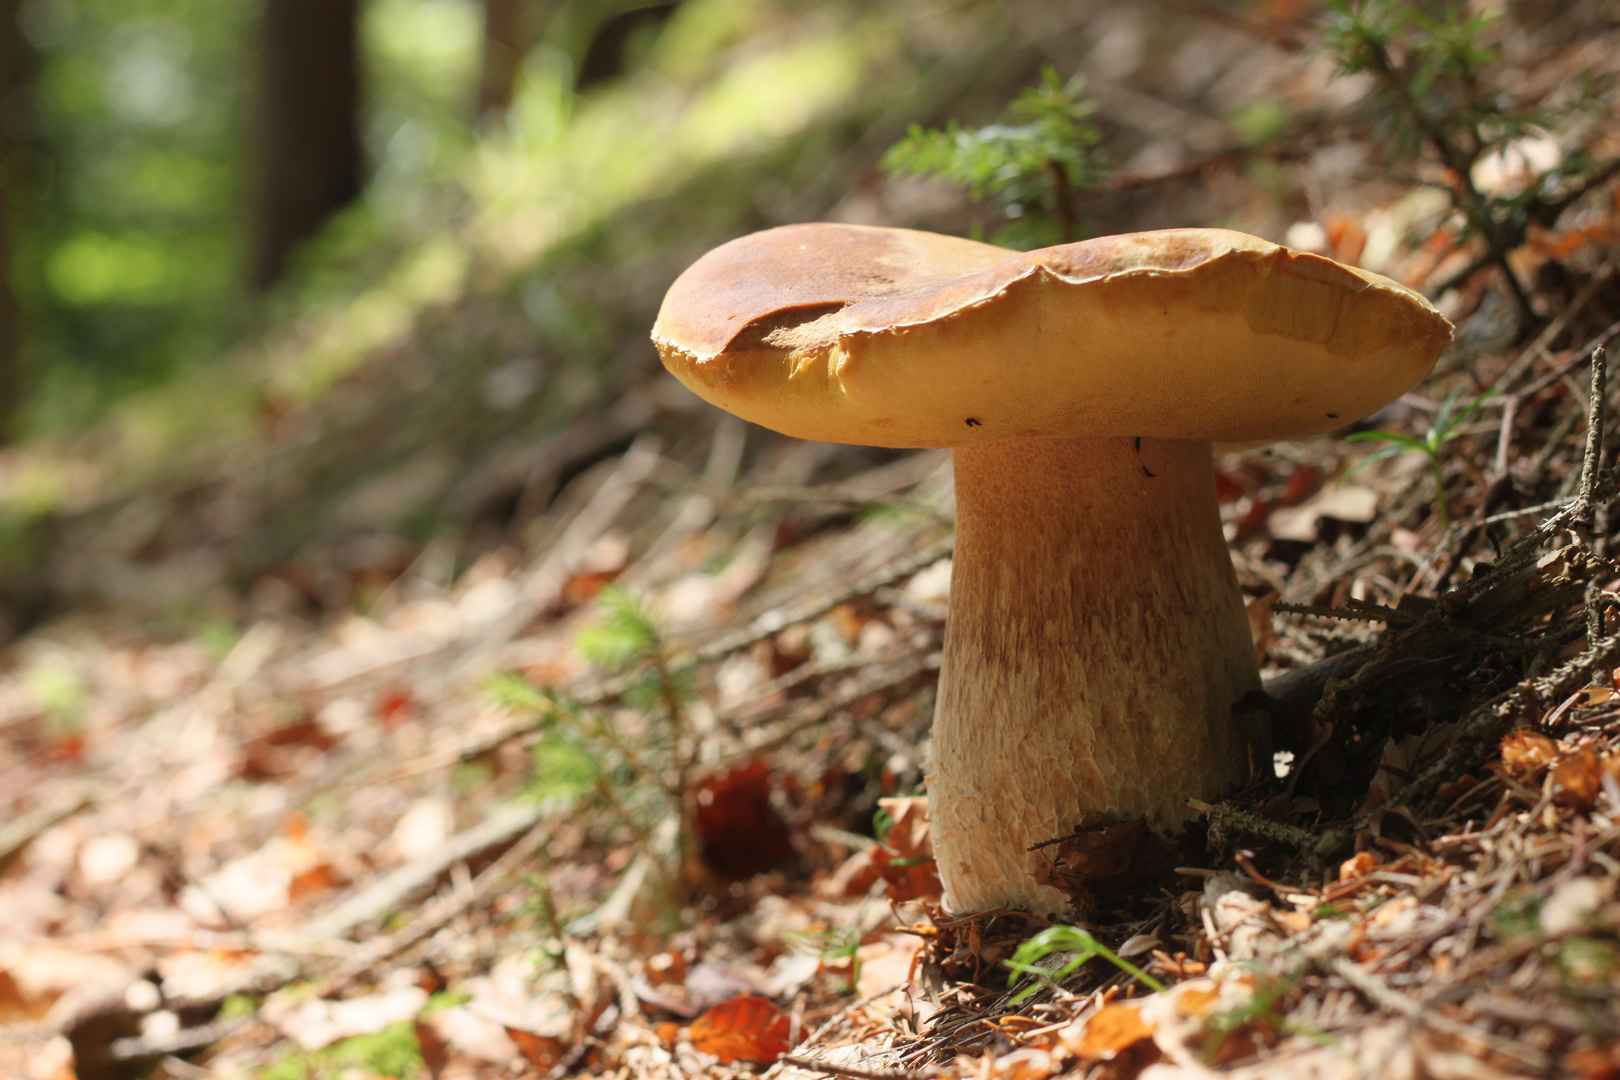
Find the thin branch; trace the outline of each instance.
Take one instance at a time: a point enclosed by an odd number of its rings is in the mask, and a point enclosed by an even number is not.
[[[928,1074],[904,1070],[868,1070],[795,1055],[784,1055],[778,1059],[779,1063],[803,1069],[859,1080],[923,1080]]]
[[[1606,349],[1600,346],[1592,351],[1588,412],[1588,425],[1579,492],[1576,502],[1578,509],[1575,516],[1584,519],[1583,523],[1589,528],[1595,507],[1594,487],[1601,465],[1604,397],[1606,386]]]

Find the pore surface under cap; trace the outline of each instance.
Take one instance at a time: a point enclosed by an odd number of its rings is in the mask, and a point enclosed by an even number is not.
[[[944,446],[1028,436],[1136,436],[1253,444],[1329,431],[1370,413],[1419,383],[1451,339],[1451,326],[1418,294],[1388,279],[1226,229],[1190,229],[1128,234],[1019,253],[963,239],[901,229],[813,224],[781,227],[743,237],[711,251],[681,275],[667,294],[652,334],[667,368],[703,398],[750,421],[807,439],[897,447]]]

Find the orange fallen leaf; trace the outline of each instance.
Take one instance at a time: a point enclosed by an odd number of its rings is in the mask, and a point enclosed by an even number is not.
[[[931,899],[941,896],[943,890],[934,861],[928,827],[928,804],[926,796],[880,798],[879,805],[890,814],[893,823],[888,832],[885,843],[872,851],[872,862],[886,882],[889,899],[897,903],[920,899]]]
[[[1339,881],[1344,882],[1365,876],[1370,873],[1380,865],[1378,857],[1369,851],[1363,851],[1346,860],[1341,864],[1339,872]]]
[[[1273,606],[1281,596],[1273,589],[1262,596],[1251,599],[1245,604],[1257,663],[1263,663],[1267,652],[1275,637],[1272,620],[1273,614]]]
[[[1550,738],[1538,732],[1526,729],[1520,729],[1506,735],[1501,744],[1502,763],[1517,778],[1536,771],[1551,763],[1557,755],[1557,744]]]
[[[772,1064],[790,1049],[791,1019],[767,998],[757,995],[744,995],[721,1002],[701,1014],[691,1025],[690,1038],[695,1049],[716,1056],[722,1064],[744,1061],[757,1064]]]
[[[504,1030],[516,1045],[524,1059],[535,1068],[543,1072],[548,1071],[557,1065],[564,1057],[569,1047],[559,1037],[538,1035],[522,1029],[508,1026]]]
[[[1219,989],[1192,987],[1177,996],[1175,1002],[1177,1009],[1189,1017],[1202,1017],[1219,1001],[1220,993]]]
[[[1583,747],[1556,764],[1551,773],[1551,790],[1553,801],[1560,805],[1582,810],[1590,809],[1595,803],[1601,787],[1603,771],[1598,756],[1589,748]]]
[[[1143,1020],[1139,1009],[1130,1005],[1108,1004],[1101,1009],[1088,1020],[1077,1053],[1081,1057],[1096,1060],[1108,1060],[1141,1041],[1153,1038],[1153,1029]]]
[[[419,1052],[431,1080],[437,1080],[447,1067],[451,1055],[447,1042],[429,1025],[416,1019],[413,1024]]]

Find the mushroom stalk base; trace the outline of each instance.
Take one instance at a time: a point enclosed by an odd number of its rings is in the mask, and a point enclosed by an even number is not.
[[[949,911],[963,912],[1005,905],[1060,915],[1069,898],[1038,877],[1050,855],[1028,848],[1087,826],[1144,818],[1158,830],[1174,830],[1190,816],[1187,798],[1207,798],[1246,780],[1252,753],[1231,706],[1260,684],[1243,602],[1220,526],[1210,443],[1128,438],[1036,438],[956,448],[957,527],[952,592],[929,776],[931,835]]]

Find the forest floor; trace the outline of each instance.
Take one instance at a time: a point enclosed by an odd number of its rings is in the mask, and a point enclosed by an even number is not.
[[[240,620],[183,632],[106,607],[57,613],[15,641],[0,686],[0,1076],[35,1080],[222,1077],[798,1077],[1167,1078],[1175,1075],[1620,1078],[1620,625],[1613,597],[1617,435],[1597,351],[1620,334],[1620,197],[1613,187],[1514,254],[1538,317],[1523,334],[1503,327],[1504,290],[1488,268],[1446,296],[1458,339],[1428,383],[1376,417],[1379,428],[1437,433],[1438,470],[1418,451],[1349,471],[1364,448],[1323,438],[1219,458],[1221,514],[1248,605],[1280,752],[1273,770],[1200,814],[1168,848],[1128,830],[1069,838],[1052,856],[1074,884],[1074,919],[1040,962],[1054,976],[1009,988],[1007,961],[1047,924],[1016,911],[947,915],[928,858],[924,765],[949,594],[953,504],[949,456],[796,443],[699,408],[660,372],[578,423],[618,433],[566,475],[517,543],[493,546],[463,569],[447,544],[375,546],[337,566],[286,560],[254,576]],[[1421,288],[1469,259],[1438,234],[1402,237],[1390,272]],[[1395,189],[1363,216],[1324,222],[1324,245],[1349,261],[1413,194]],[[1455,523],[1439,520],[1437,481]]]

